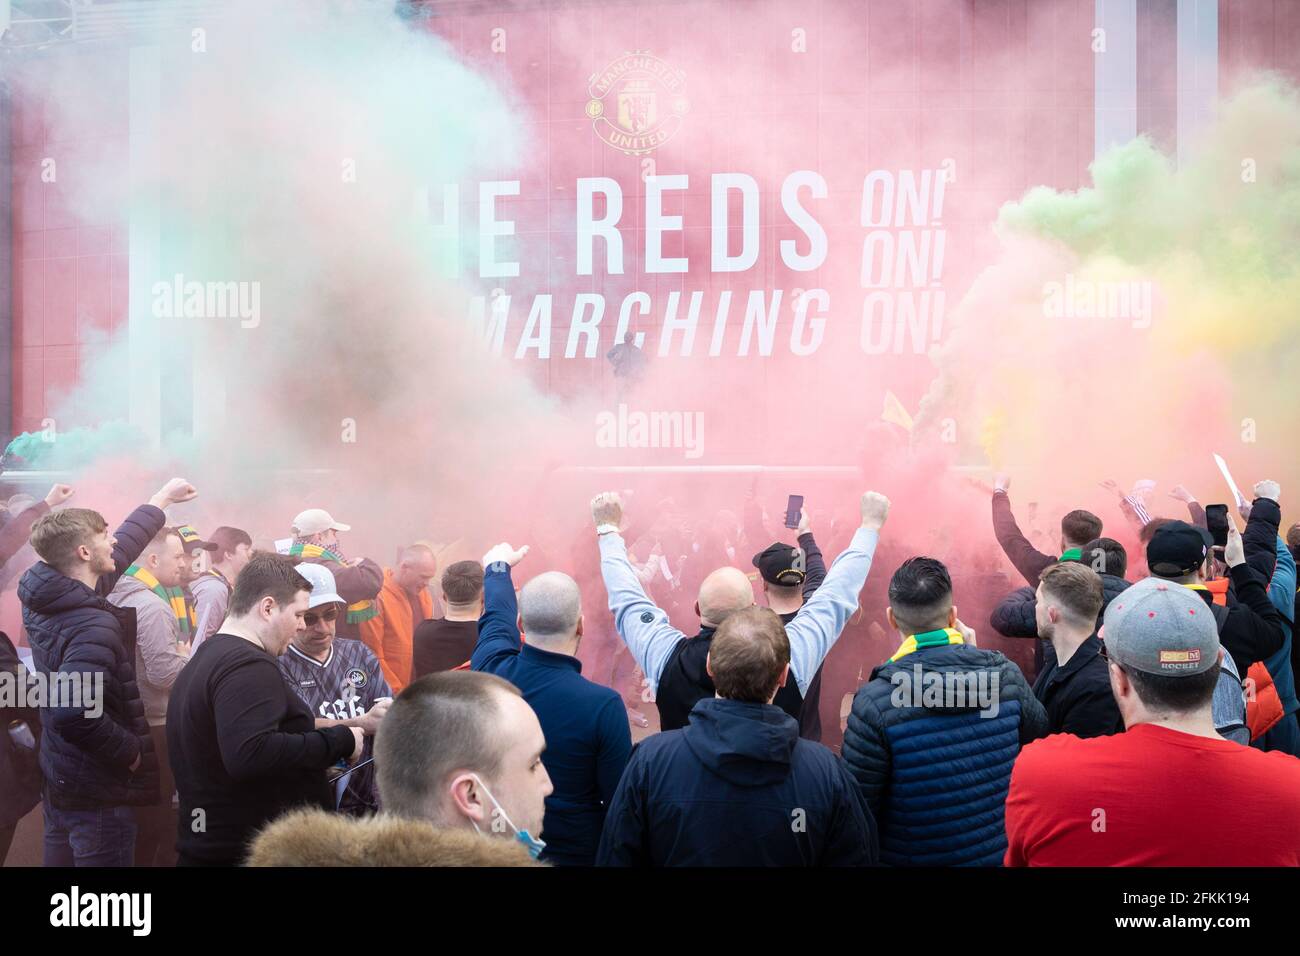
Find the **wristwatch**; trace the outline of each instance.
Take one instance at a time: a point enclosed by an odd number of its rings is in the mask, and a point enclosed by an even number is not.
[[[603,523],[596,526],[596,532],[598,536],[613,532],[619,532],[618,524],[608,523]]]

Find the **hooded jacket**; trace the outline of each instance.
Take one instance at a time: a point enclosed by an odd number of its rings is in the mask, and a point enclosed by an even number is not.
[[[849,866],[874,864],[878,858],[875,826],[849,774],[826,746],[800,738],[798,722],[776,706],[707,697],[694,705],[686,728],[660,733],[642,742],[635,750],[608,810],[596,864],[604,866]]]
[[[177,645],[179,635],[176,616],[171,607],[142,581],[130,575],[123,575],[107,598],[116,607],[134,609],[136,622],[136,649],[134,664],[147,722],[153,727],[165,724],[170,689],[190,656]]]
[[[859,784],[869,808],[879,823],[882,861],[890,865],[999,865],[1007,848],[1003,812],[1012,768],[1021,746],[1047,733],[1047,716],[1017,667],[1000,653],[964,644],[925,647],[877,667],[854,699],[843,742],[842,758]],[[927,692],[949,680],[964,687],[962,698]],[[976,694],[969,693],[971,676],[976,680]]]
[[[103,681],[102,713],[95,715],[84,706],[50,707],[43,712],[40,763],[46,782],[46,796],[54,807],[72,810],[155,804],[159,801],[159,774],[135,672],[136,612],[114,606],[105,599],[122,574],[161,529],[165,519],[162,510],[146,504],[135,510],[115,532],[114,571],[100,577],[96,591],[40,561],[25,572],[17,588],[36,672],[47,675],[74,675],[86,690]],[[133,772],[129,769],[138,756],[142,764]]]
[[[544,866],[533,861],[524,847],[515,841],[458,829],[437,828],[428,822],[403,818],[383,813],[372,817],[356,818],[315,809],[290,812],[267,826],[254,840],[246,865],[258,867],[514,867]]]

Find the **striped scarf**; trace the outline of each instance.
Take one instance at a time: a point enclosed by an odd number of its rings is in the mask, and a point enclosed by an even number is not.
[[[347,565],[342,556],[336,552],[318,545],[301,542],[295,542],[289,549],[289,555],[309,560],[319,560],[325,562],[334,562]],[[380,611],[373,600],[363,600],[348,605],[346,619],[348,624],[359,624],[374,618]]]
[[[964,644],[964,638],[961,632],[953,628],[946,628],[910,635],[904,640],[899,649],[888,661],[894,662],[907,655],[923,648],[935,646],[959,644]]]
[[[126,569],[126,574],[137,579],[168,604],[177,620],[178,632],[183,640],[187,640],[194,630],[195,626],[194,609],[189,605],[183,587],[163,587],[149,571],[132,564]]]

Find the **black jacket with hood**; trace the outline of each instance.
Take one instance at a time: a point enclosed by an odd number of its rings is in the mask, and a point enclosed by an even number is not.
[[[596,865],[607,866],[856,866],[876,863],[878,851],[874,824],[851,775],[826,747],[799,737],[799,724],[777,706],[707,697],[694,705],[686,728],[659,733],[636,747],[607,813]]]

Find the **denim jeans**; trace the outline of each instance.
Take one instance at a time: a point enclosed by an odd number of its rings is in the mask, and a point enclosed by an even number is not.
[[[115,807],[90,810],[64,810],[52,807],[47,799],[43,804],[44,822],[44,866],[98,866],[129,867],[133,865],[137,830],[134,811],[131,807]]]

